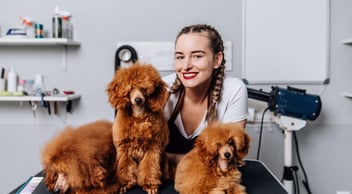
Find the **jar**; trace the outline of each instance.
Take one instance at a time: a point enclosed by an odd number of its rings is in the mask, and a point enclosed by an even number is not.
[[[34,80],[32,79],[26,79],[24,83],[24,91],[26,94],[27,95],[32,96],[33,94],[33,88]]]
[[[44,38],[44,34],[43,25],[38,23],[36,23],[35,26],[35,38]]]

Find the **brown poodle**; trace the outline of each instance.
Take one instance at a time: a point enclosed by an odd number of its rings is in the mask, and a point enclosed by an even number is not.
[[[121,187],[120,193],[124,193],[135,185],[141,186],[144,190],[150,194],[158,193],[158,188],[161,184],[163,178],[168,179],[168,167],[166,159],[166,155],[164,151],[168,143],[168,130],[166,121],[163,113],[163,109],[167,101],[168,95],[166,85],[162,80],[157,70],[151,65],[141,64],[137,63],[128,67],[119,69],[115,74],[114,78],[109,84],[107,90],[109,98],[109,102],[117,109],[117,113],[115,121],[113,125],[113,138],[117,153],[117,177]]]
[[[181,194],[202,194],[206,193],[217,194],[246,194],[245,187],[240,184],[241,180],[241,173],[237,168],[238,161],[243,159],[248,153],[250,139],[243,128],[236,124],[214,123],[207,127],[203,131],[196,140],[194,148],[183,157],[177,166],[175,178],[175,189]]]
[[[89,193],[102,194],[114,193],[114,192],[118,191],[118,185],[116,182],[115,173],[115,165],[116,151],[112,139],[112,122],[102,120],[84,125],[77,128],[67,127],[62,131],[51,139],[45,146],[42,152],[42,164],[44,168],[45,175],[45,183],[50,191],[60,194],[70,193],[79,194]]]

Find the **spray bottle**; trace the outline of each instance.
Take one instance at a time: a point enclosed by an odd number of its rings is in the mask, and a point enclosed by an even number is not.
[[[35,36],[35,31],[33,23],[30,18],[26,17],[20,17],[20,21],[21,19],[23,26],[24,24],[25,33],[26,31],[26,36],[29,38],[34,38]]]
[[[56,6],[54,12],[54,14],[52,20],[52,37],[55,38],[62,38],[62,20],[58,6]]]

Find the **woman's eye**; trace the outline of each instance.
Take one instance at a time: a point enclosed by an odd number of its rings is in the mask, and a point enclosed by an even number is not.
[[[200,55],[195,55],[191,58],[198,59],[203,57]]]
[[[185,58],[182,56],[176,56],[176,58],[175,56],[176,60],[181,60]]]

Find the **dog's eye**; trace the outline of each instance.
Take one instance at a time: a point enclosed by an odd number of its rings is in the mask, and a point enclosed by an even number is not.
[[[227,144],[232,145],[234,145],[234,141],[231,139],[229,140],[228,140]]]
[[[217,148],[218,147],[221,147],[221,143],[216,143]]]

